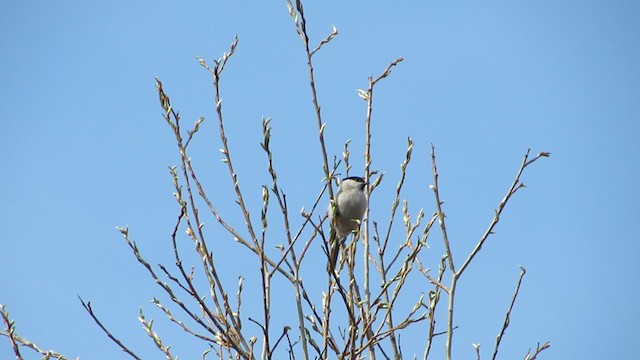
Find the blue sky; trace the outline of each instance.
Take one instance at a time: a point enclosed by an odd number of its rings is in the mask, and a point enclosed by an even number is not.
[[[520,358],[539,341],[552,341],[541,359],[632,359],[640,314],[637,308],[640,246],[633,225],[639,212],[640,98],[640,6],[636,1],[434,2],[358,2],[326,1],[321,5],[307,1],[306,8],[312,45],[323,39],[334,24],[341,33],[316,56],[317,85],[325,121],[328,151],[339,156],[345,139],[350,139],[355,174],[363,170],[365,104],[354,90],[367,87],[367,76],[380,73],[398,55],[406,59],[376,88],[373,121],[373,167],[387,174],[384,182],[372,199],[372,218],[386,222],[408,135],[416,141],[405,194],[413,214],[434,211],[428,150],[432,142],[438,154],[441,191],[454,250],[460,260],[474,247],[509,185],[527,148],[553,153],[527,170],[523,178],[528,187],[514,197],[493,236],[460,282],[454,355],[458,358],[473,358],[472,343],[482,343],[483,357],[488,358],[518,276],[518,264],[529,270],[500,353],[505,358]],[[303,51],[284,1],[237,4],[231,1],[189,2],[3,2],[0,6],[0,74],[1,138],[0,223],[0,298],[17,322],[17,331],[42,347],[85,359],[122,358],[121,351],[100,332],[79,304],[77,295],[89,300],[113,332],[145,358],[161,357],[141,328],[136,316],[141,305],[178,356],[191,359],[201,353],[147,301],[162,294],[129,252],[114,226],[127,226],[150,263],[172,263],[169,238],[177,213],[167,166],[179,163],[171,132],[162,119],[153,77],[158,75],[186,124],[204,115],[205,121],[191,155],[217,205],[232,223],[242,224],[220,156],[210,76],[195,61],[197,55],[211,62],[227,50],[236,33],[241,42],[224,75],[222,85],[227,132],[241,183],[257,220],[262,184],[269,182],[261,147],[261,116],[272,116],[274,159],[291,209],[309,208],[321,185],[322,169]],[[211,238],[216,240],[216,255],[231,285],[240,273],[250,282],[258,272],[254,257],[234,244],[209,217]],[[439,233],[434,232],[424,260],[434,266],[443,252]],[[313,265],[324,269],[324,256],[317,245],[309,262],[307,282],[315,282]],[[0,338],[0,357],[11,357],[8,341]],[[421,329],[406,344],[407,354],[422,353],[410,344]],[[428,291],[427,284],[414,282],[413,292]],[[439,359],[444,345],[442,340],[433,345]]]

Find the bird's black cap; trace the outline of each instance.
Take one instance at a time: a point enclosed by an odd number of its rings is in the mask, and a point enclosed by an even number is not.
[[[352,176],[350,177],[344,178],[342,181],[349,179],[352,180],[359,182],[365,182],[365,181],[362,177]]]

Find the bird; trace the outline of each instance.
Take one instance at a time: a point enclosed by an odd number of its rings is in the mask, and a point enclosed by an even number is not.
[[[367,184],[362,177],[353,176],[345,178],[340,182],[335,198],[329,206],[329,213],[332,218],[331,224],[332,228],[331,235],[328,270],[332,271],[336,266],[341,245],[343,244],[349,234],[356,232],[359,228],[367,207],[367,198],[364,190]]]

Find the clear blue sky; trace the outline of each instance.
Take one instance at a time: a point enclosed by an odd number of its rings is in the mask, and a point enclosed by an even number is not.
[[[380,73],[398,55],[406,60],[377,88],[373,124],[374,167],[388,175],[372,201],[372,217],[385,223],[408,136],[416,140],[406,195],[413,213],[433,211],[428,147],[434,142],[439,157],[441,189],[455,252],[462,258],[480,237],[510,183],[526,149],[552,152],[552,157],[536,163],[522,178],[528,187],[516,195],[489,242],[460,284],[454,357],[473,358],[472,343],[480,343],[487,359],[522,265],[529,269],[501,353],[504,358],[520,358],[538,341],[553,342],[541,359],[629,359],[637,356],[640,247],[635,226],[639,212],[640,98],[640,4],[635,1],[521,1],[391,2],[324,1],[322,7],[307,0],[306,8],[313,45],[336,27],[341,32],[316,58],[317,81],[330,153],[340,155],[344,140],[351,138],[354,172],[362,172],[364,104],[353,90],[366,87],[367,75]],[[238,33],[240,44],[225,73],[222,86],[228,133],[240,180],[258,220],[261,184],[268,182],[261,147],[260,116],[272,116],[275,161],[293,213],[312,202],[321,184],[322,173],[303,50],[283,1],[237,3],[232,1],[178,2],[166,1],[63,2],[5,1],[0,4],[0,156],[3,168],[0,183],[0,298],[17,322],[17,331],[43,347],[86,359],[122,359],[122,352],[103,335],[80,306],[77,294],[90,301],[114,333],[145,358],[162,357],[140,327],[136,316],[141,305],[178,356],[195,359],[204,347],[195,347],[147,301],[162,293],[137,263],[114,227],[126,224],[149,262],[171,264],[169,236],[177,213],[167,166],[179,162],[172,136],[161,116],[153,76],[159,76],[186,124],[203,115],[207,120],[191,153],[218,207],[237,227],[243,223],[230,195],[230,180],[219,158],[211,80],[194,58],[217,59]],[[234,244],[209,217],[206,221],[229,285],[241,274],[251,281],[257,273],[254,257]],[[434,265],[443,251],[437,231],[424,260]],[[323,255],[316,243],[311,263],[324,269]],[[0,337],[0,358],[13,356],[7,340]],[[426,284],[414,283],[414,292],[429,290]],[[433,346],[440,355],[444,346],[441,340]],[[307,282],[314,282],[313,269],[309,269]],[[27,358],[39,358],[26,350]]]

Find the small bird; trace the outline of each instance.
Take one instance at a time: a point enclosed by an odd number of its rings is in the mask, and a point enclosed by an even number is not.
[[[359,177],[347,177],[340,182],[334,201],[334,205],[329,205],[329,212],[332,217],[331,247],[329,257],[329,270],[334,269],[337,262],[340,249],[348,235],[358,230],[367,206],[367,198],[364,191],[367,184],[363,178]]]

